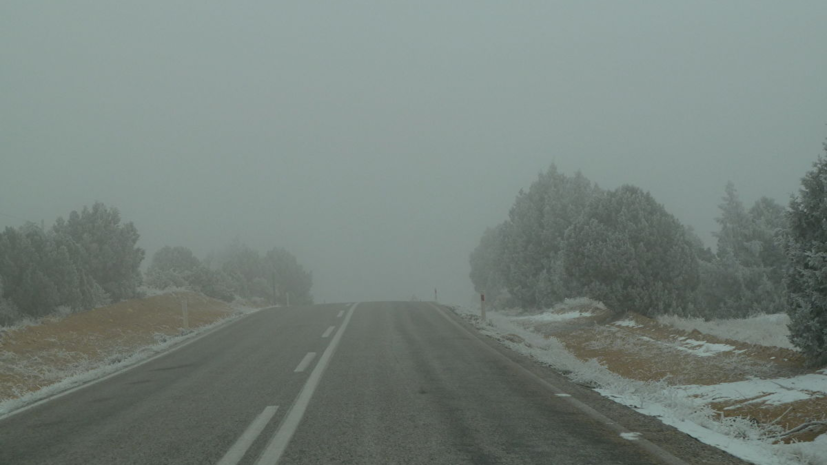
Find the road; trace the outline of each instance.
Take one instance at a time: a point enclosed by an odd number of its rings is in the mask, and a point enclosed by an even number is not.
[[[743,462],[573,384],[557,374],[476,334],[468,325],[445,308],[422,302],[385,302],[264,309],[159,358],[105,380],[0,420],[0,464],[401,464],[671,464],[692,463],[737,464]]]

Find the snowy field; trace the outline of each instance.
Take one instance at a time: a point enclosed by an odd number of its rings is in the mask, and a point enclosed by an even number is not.
[[[581,308],[589,303],[579,298],[538,315],[524,317],[489,311],[489,324],[482,325],[476,309],[456,308],[456,312],[470,321],[484,334],[495,338],[505,345],[565,373],[572,381],[596,387],[597,392],[637,411],[654,417],[703,442],[722,449],[740,458],[761,465],[827,465],[827,434],[819,435],[815,441],[786,444],[774,444],[776,435],[784,432],[778,425],[759,425],[745,418],[733,417],[725,418],[710,407],[710,403],[727,401],[786,403],[827,396],[827,370],[789,378],[757,379],[710,385],[671,385],[666,381],[642,381],[622,377],[594,359],[581,360],[556,338],[541,334],[531,322],[569,322],[588,312]],[[775,343],[787,348],[785,316],[771,315],[746,320],[709,322],[664,317],[658,321],[688,331],[696,330],[722,338],[753,343]],[[734,352],[736,347],[686,337],[670,342],[677,350],[697,356],[699,360],[711,360],[716,354]],[[635,329],[644,326],[631,317],[613,323],[614,327]],[[597,308],[606,309],[601,304],[595,303]]]

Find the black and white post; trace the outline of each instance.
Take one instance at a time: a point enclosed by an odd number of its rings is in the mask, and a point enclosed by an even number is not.
[[[485,300],[485,294],[481,293],[480,303],[481,315],[482,322],[484,323],[488,320],[486,319]]]

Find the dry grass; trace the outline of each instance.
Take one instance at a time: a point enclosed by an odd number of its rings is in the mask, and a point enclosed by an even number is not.
[[[24,327],[3,333],[0,342],[0,399],[17,397],[52,384],[72,374],[78,373],[119,356],[130,355],[139,349],[157,342],[159,338],[180,334],[183,328],[181,302],[185,297],[188,302],[189,328],[195,328],[213,323],[232,314],[234,310],[227,303],[189,292],[180,292],[139,299],[131,300],[85,312],[73,314],[61,319],[48,319],[37,325]]]

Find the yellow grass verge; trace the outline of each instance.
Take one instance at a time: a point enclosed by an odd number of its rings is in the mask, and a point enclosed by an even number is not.
[[[161,338],[180,334],[183,328],[182,313],[182,300],[187,299],[189,328],[193,329],[213,323],[232,314],[234,310],[229,304],[191,292],[177,292],[147,298],[124,301],[89,311],[73,314],[61,319],[46,319],[41,324],[25,327],[0,334],[0,400],[19,397],[57,382],[68,376],[82,372],[116,356],[127,356],[146,346],[156,343]]]

